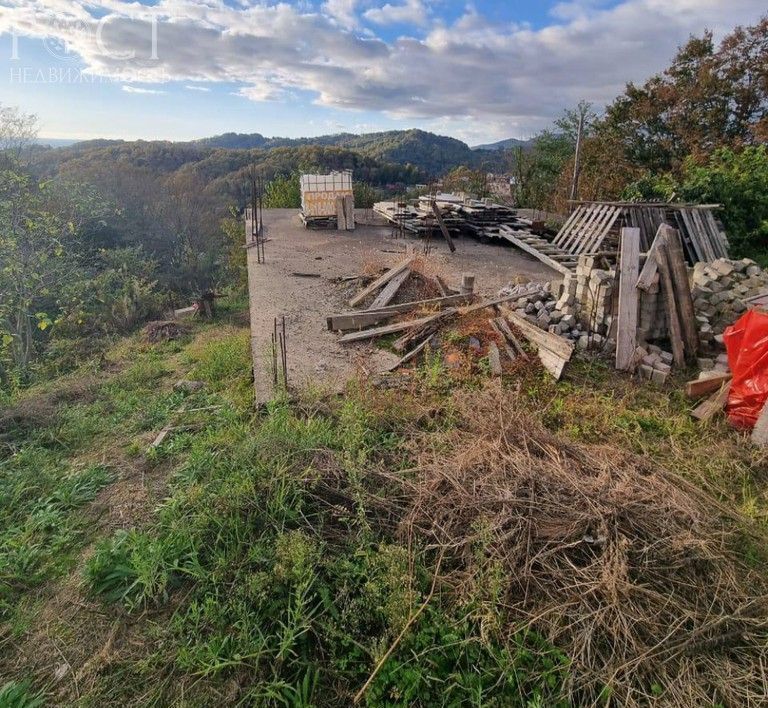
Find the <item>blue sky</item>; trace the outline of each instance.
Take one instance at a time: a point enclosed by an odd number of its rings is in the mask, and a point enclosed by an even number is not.
[[[229,131],[298,137],[346,131],[357,132],[417,127],[457,137],[473,144],[508,137],[528,138],[544,127],[563,109],[585,98],[601,108],[631,80],[640,81],[667,64],[679,44],[708,27],[719,37],[737,24],[757,21],[765,3],[746,0],[568,0],[556,3],[527,0],[301,0],[157,0],[145,4],[115,0],[0,0],[0,102],[39,115],[41,136],[55,138],[105,137],[185,140]]]

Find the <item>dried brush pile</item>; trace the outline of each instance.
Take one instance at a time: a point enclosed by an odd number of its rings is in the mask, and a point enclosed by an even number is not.
[[[509,632],[531,626],[572,658],[572,678],[567,698],[575,704],[656,705],[691,706],[721,704],[733,706],[764,705],[768,702],[768,611],[765,582],[738,561],[727,510],[696,488],[646,460],[611,446],[595,447],[571,444],[549,433],[536,418],[520,408],[513,394],[495,388],[479,393],[460,392],[454,401],[460,422],[457,430],[414,438],[413,450],[420,463],[414,478],[391,477],[401,488],[400,499],[408,499],[400,532],[417,535],[445,551],[443,569],[462,595],[477,597],[490,577],[502,578],[498,600]]]

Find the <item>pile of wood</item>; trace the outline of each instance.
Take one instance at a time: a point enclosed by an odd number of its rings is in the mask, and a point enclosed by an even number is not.
[[[674,364],[680,368],[695,361],[699,350],[699,339],[685,258],[679,233],[664,223],[659,228],[648,252],[641,271],[640,266],[640,229],[636,227],[622,228],[619,265],[620,270],[616,344],[616,368],[620,370],[633,370],[638,364],[637,351],[640,344],[638,336],[640,301],[641,293],[654,287],[658,287],[665,309],[667,333],[671,344]]]
[[[410,256],[377,278],[351,298],[350,305],[354,307],[374,298],[367,309],[350,311],[328,316],[327,323],[329,330],[343,332],[340,343],[353,343],[400,333],[392,348],[403,355],[389,370],[394,370],[415,359],[430,346],[435,335],[448,324],[486,309],[493,309],[495,316],[488,320],[495,338],[488,342],[488,356],[493,374],[501,375],[501,350],[511,362],[520,359],[529,361],[528,352],[520,345],[523,339],[534,347],[541,364],[558,380],[574,351],[573,343],[555,334],[542,331],[514,312],[515,303],[541,287],[536,284],[518,285],[502,297],[473,304],[474,297],[474,275],[465,274],[458,292],[448,288],[441,279],[436,278],[436,283],[444,294],[440,297],[397,304],[390,304],[410,273],[416,256]],[[400,319],[405,315],[417,314],[414,318]],[[502,310],[501,304],[508,305]]]

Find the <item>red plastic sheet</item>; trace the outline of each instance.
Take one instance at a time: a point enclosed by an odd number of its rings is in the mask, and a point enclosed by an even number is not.
[[[733,377],[726,410],[730,421],[734,426],[745,428],[753,428],[768,397],[768,314],[751,309],[723,333],[730,367]]]

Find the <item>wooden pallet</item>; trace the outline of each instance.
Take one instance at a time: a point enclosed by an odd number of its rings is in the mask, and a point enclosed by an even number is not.
[[[576,256],[599,252],[604,240],[622,213],[622,207],[609,204],[594,203],[578,206],[560,230],[552,243],[563,252]]]

